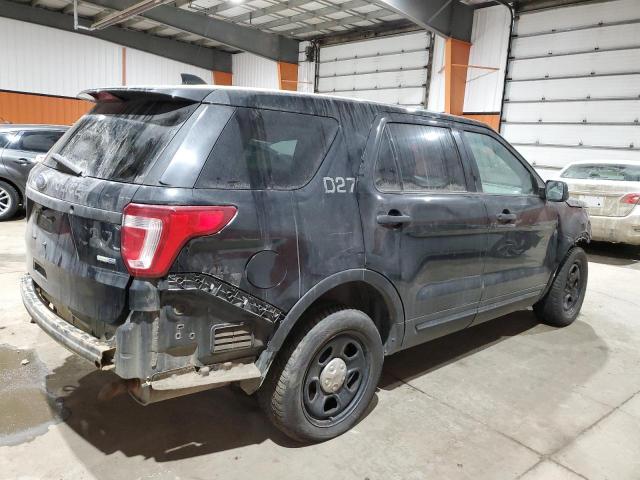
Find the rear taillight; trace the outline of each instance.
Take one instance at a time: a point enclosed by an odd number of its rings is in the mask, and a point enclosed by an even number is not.
[[[121,236],[121,252],[125,264],[132,275],[143,277],[160,277],[166,274],[182,247],[192,238],[219,233],[233,218],[238,210],[233,206],[176,206],[129,204],[124,208]]]
[[[620,199],[621,203],[636,205],[640,202],[640,193],[630,193],[625,195]]]

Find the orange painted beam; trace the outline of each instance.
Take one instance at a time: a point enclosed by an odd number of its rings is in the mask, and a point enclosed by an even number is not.
[[[445,49],[445,62],[444,66],[445,78],[445,112],[456,115],[461,115],[463,112],[469,57],[471,44],[457,39],[450,38],[446,40]]]
[[[466,114],[466,113],[462,115],[463,117],[475,120],[482,122],[486,124],[499,133],[500,123],[500,113],[490,113]]]
[[[297,91],[298,77],[298,65],[284,62],[278,62],[278,74],[279,86],[280,90]]]
[[[92,107],[94,103],[74,98],[50,96],[18,92],[0,91],[0,123],[56,124],[65,125],[70,125],[74,123]]]
[[[221,85],[232,86],[232,74],[227,72],[216,71],[212,71],[212,80],[214,85]]]

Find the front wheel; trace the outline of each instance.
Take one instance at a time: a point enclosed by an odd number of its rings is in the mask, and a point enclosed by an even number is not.
[[[586,254],[582,248],[576,247],[569,251],[561,267],[548,292],[533,308],[538,318],[543,322],[553,326],[562,327],[570,325],[577,317],[580,312],[586,291],[588,276],[588,262]]]
[[[383,350],[380,335],[372,320],[361,311],[350,309],[331,309],[323,312],[306,322],[280,352],[258,394],[261,405],[273,423],[288,436],[299,441],[322,441],[338,436],[351,428],[362,416],[372,399],[380,376],[383,360]]]
[[[14,216],[18,209],[20,201],[19,195],[16,189],[11,185],[0,180],[0,221],[8,220]]]

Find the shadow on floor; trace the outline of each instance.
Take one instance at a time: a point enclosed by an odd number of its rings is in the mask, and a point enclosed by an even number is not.
[[[396,354],[386,359],[386,365],[393,368],[394,374],[384,376],[379,388],[390,390],[400,385],[397,380],[408,382],[417,377],[422,376],[473,354],[514,336],[526,334],[540,323],[531,310],[517,312],[482,324],[414,347]],[[546,331],[549,327],[544,326],[542,331]]]
[[[609,265],[617,265],[622,266],[631,265],[640,262],[640,246],[634,246],[630,245],[604,242],[592,242],[584,249],[587,253],[589,261],[591,262]]]
[[[237,448],[270,440],[281,446],[292,448],[304,446],[289,439],[271,425],[260,409],[255,399],[228,388],[223,388],[165,401],[145,407],[140,406],[125,394],[105,403],[97,400],[98,393],[103,386],[117,378],[114,374],[89,370],[86,363],[72,355],[46,378],[47,391],[54,396],[62,398],[65,410],[70,413],[64,421],[76,435],[67,439],[71,443],[85,440],[107,455],[119,451],[129,457],[139,455],[161,462],[193,457]],[[403,381],[426,374],[490,346],[507,338],[525,333],[538,324],[531,311],[523,311],[428,343],[397,354],[386,359],[394,365],[395,377],[399,372]],[[391,389],[396,386],[384,375],[379,388]],[[374,410],[377,403],[377,396],[370,406],[365,417]]]

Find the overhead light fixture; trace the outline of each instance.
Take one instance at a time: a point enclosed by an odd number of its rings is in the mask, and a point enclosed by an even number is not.
[[[131,6],[121,11],[117,11],[92,24],[90,28],[92,30],[100,30],[122,22],[132,17],[143,13],[158,6],[175,1],[173,0],[142,0],[142,1]]]

